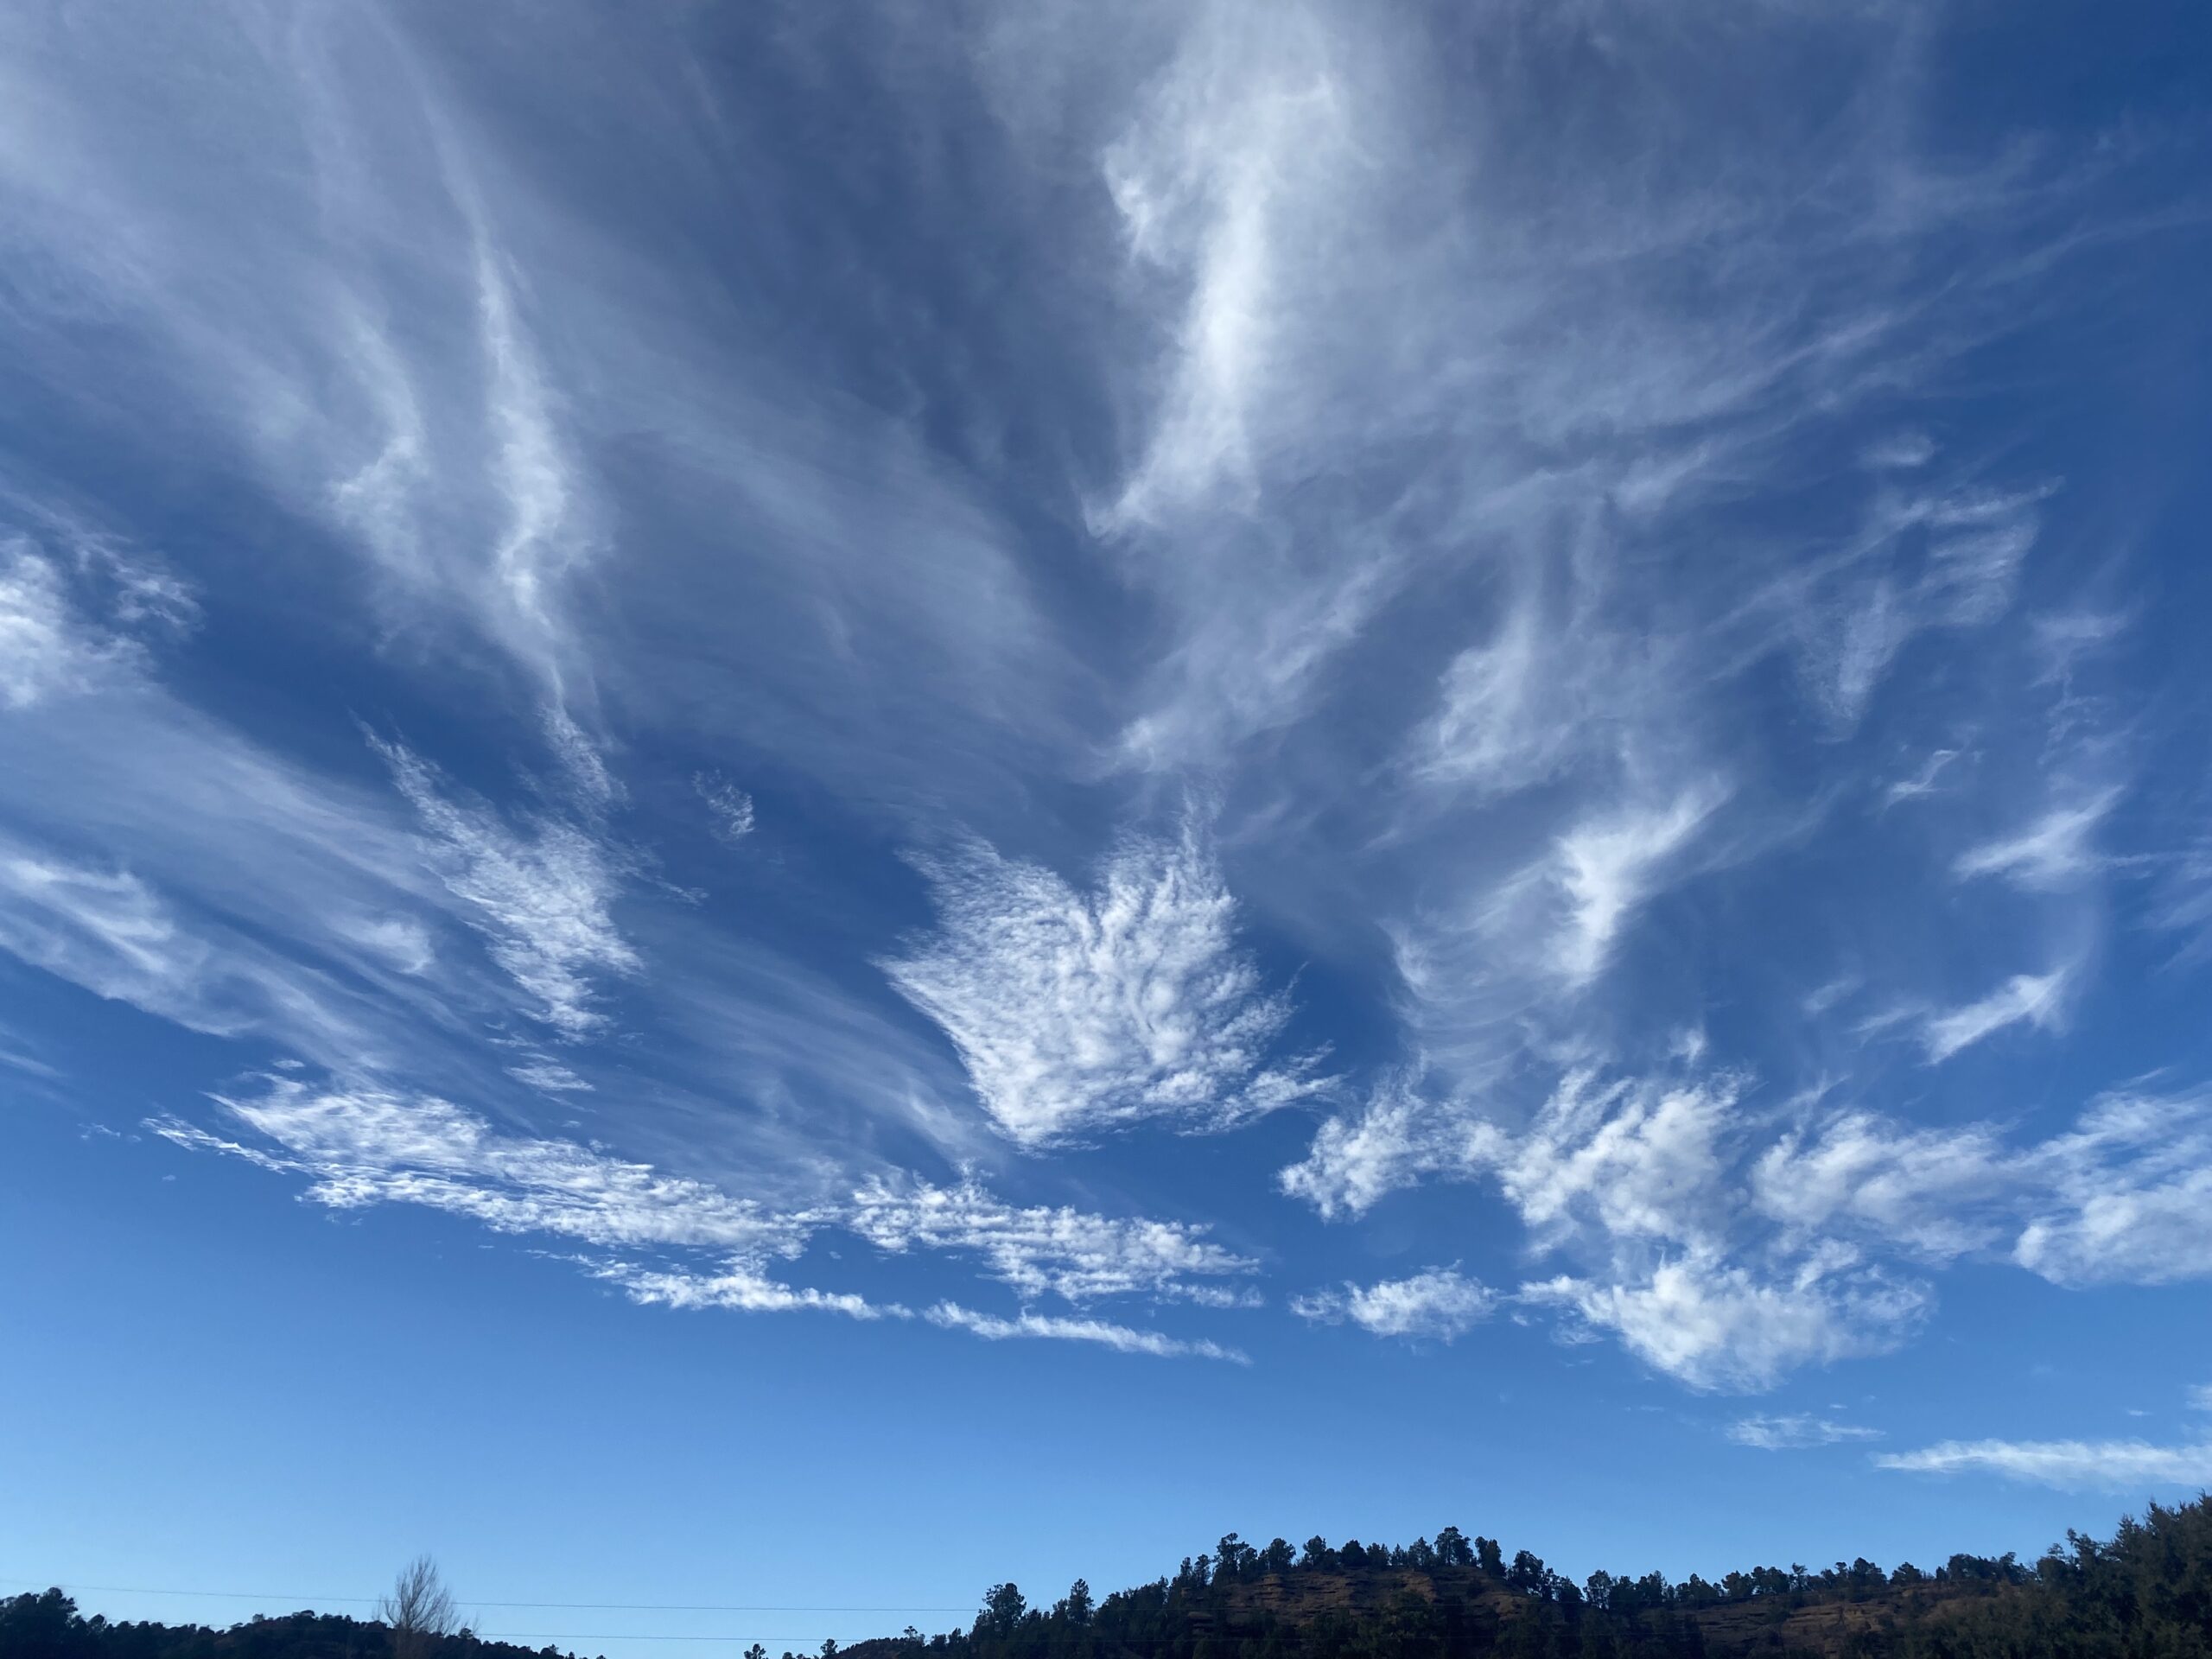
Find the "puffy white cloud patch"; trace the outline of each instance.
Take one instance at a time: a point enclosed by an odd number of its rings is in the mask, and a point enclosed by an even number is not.
[[[1407,1186],[1429,1173],[1465,1169],[1469,1160],[1465,1143],[1471,1127],[1438,1112],[1421,1096],[1418,1078],[1397,1075],[1387,1080],[1357,1113],[1332,1117],[1319,1127],[1306,1157],[1279,1172],[1278,1185],[1286,1194],[1311,1203],[1325,1219],[1362,1215],[1390,1192]]]
[[[1760,1390],[1798,1367],[1888,1351],[1910,1337],[1934,1307],[1933,1292],[1915,1274],[1967,1256],[2013,1262],[2058,1284],[2159,1283],[2212,1275],[2212,1108],[2202,1095],[2119,1094],[2099,1100],[2068,1129],[2038,1141],[2019,1141],[1989,1123],[1918,1128],[1859,1108],[1783,1125],[1746,1103],[1747,1077],[1723,1073],[1624,1079],[1585,1065],[1569,1070],[1518,1128],[1460,1101],[1423,1099],[1418,1077],[1401,1077],[1356,1115],[1324,1123],[1306,1158],[1280,1173],[1281,1188],[1332,1218],[1363,1214],[1387,1192],[1425,1174],[1493,1181],[1521,1220],[1535,1252],[1563,1257],[1573,1268],[1521,1287],[1519,1301],[1563,1313],[1570,1333],[1607,1333],[1655,1368],[1700,1389]],[[1336,1294],[1302,1302],[1307,1316],[1350,1317],[1351,1302]]]
[[[1452,1340],[1495,1312],[1499,1298],[1492,1289],[1452,1268],[1431,1268],[1401,1280],[1383,1281],[1365,1286],[1346,1283],[1341,1289],[1319,1291],[1293,1299],[1290,1306],[1296,1314],[1309,1320],[1332,1324],[1351,1322],[1378,1336]]]
[[[1128,839],[1107,860],[1096,891],[1082,893],[1051,871],[973,846],[953,858],[925,861],[942,916],[938,933],[882,966],[899,991],[945,1029],[993,1122],[1010,1139],[1033,1148],[1087,1131],[1161,1116],[1198,1128],[1223,1128],[1316,1093],[1312,1059],[1279,1052],[1293,1010],[1287,995],[1265,988],[1257,966],[1236,939],[1236,906],[1195,830],[1175,840]]]
[[[2039,1147],[2032,1166],[2043,1184],[2013,1248],[2013,1258],[2022,1266],[2060,1284],[2169,1283],[2212,1276],[2212,1098],[2201,1092],[2173,1098],[2123,1092],[2101,1100],[2073,1130]]]
[[[1561,1243],[1584,1230],[1611,1240],[1653,1240],[1688,1245],[1717,1236],[1725,1226],[1723,1140],[1735,1101],[1736,1082],[1725,1077],[1700,1083],[1602,1084],[1593,1071],[1569,1072],[1522,1134],[1516,1135],[1485,1122],[1466,1137],[1469,1170],[1492,1172],[1541,1244]]]
[[[1862,1271],[1834,1272],[1815,1259],[1784,1276],[1774,1276],[1700,1252],[1661,1262],[1639,1280],[1610,1282],[1565,1276],[1522,1287],[1524,1300],[1565,1308],[1592,1328],[1611,1333],[1644,1362],[1697,1390],[1764,1390],[1800,1366],[1890,1351],[1909,1336],[1933,1304],[1925,1288]]]
[[[1969,1124],[1953,1129],[1914,1129],[1864,1111],[1846,1111],[1823,1124],[1815,1135],[1792,1130],[1752,1160],[1749,1173],[1752,1207],[1798,1236],[1818,1237],[1845,1230],[1898,1245],[1923,1258],[1945,1259],[1999,1243],[2005,1230],[2005,1211],[2016,1199],[2018,1181],[2012,1154],[1988,1126]]]

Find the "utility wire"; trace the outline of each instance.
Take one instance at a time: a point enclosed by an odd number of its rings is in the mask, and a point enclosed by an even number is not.
[[[833,1605],[706,1604],[619,1604],[493,1600],[456,1597],[464,1611],[479,1608],[510,1608],[604,1611],[868,1613],[969,1613],[976,1610],[969,1605]],[[375,1604],[381,1597],[306,1595],[296,1592],[238,1592],[113,1586],[63,1582],[54,1586],[63,1590],[111,1593],[178,1596],[252,1600],[306,1607],[322,1603]],[[623,1639],[694,1639],[685,1637]]]

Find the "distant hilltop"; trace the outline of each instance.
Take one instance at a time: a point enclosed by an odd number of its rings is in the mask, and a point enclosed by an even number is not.
[[[1497,1542],[1450,1529],[1410,1545],[1245,1543],[1234,1534],[1166,1578],[1096,1600],[1083,1580],[1051,1607],[1032,1607],[1015,1585],[993,1586],[970,1630],[925,1637],[916,1630],[842,1649],[842,1659],[1616,1659],[1616,1656],[1809,1655],[1853,1659],[2212,1659],[2212,1505],[2203,1499],[2124,1519],[2109,1541],[2073,1534],[2034,1563],[1957,1554],[1926,1570],[1906,1563],[1887,1570],[1863,1558],[1815,1571],[1797,1564],[1731,1572],[1714,1580],[1595,1573],[1577,1585],[1524,1549],[1508,1560]]]
[[[1862,1558],[1822,1568],[1764,1567],[1682,1580],[1595,1572],[1578,1585],[1524,1549],[1508,1558],[1498,1542],[1450,1527],[1410,1545],[1247,1543],[1233,1534],[1156,1581],[1096,1598],[1081,1579],[1051,1605],[1033,1605],[1014,1583],[991,1586],[970,1628],[928,1636],[918,1630],[820,1650],[823,1659],[1610,1659],[1786,1655],[1863,1659],[2212,1659],[2212,1499],[2124,1518],[2108,1541],[2073,1533],[2034,1562],[1955,1554],[1939,1566],[1883,1567]],[[442,1627],[452,1605],[426,1562],[416,1563],[417,1594],[375,1620],[305,1611],[216,1628],[105,1620],[56,1589],[0,1600],[0,1659],[557,1659],[554,1649],[529,1649]],[[756,1644],[741,1659],[770,1659]]]

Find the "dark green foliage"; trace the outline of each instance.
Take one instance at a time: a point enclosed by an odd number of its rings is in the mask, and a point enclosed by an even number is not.
[[[276,1618],[257,1618],[225,1630],[146,1622],[111,1623],[101,1616],[82,1617],[73,1599],[56,1588],[0,1600],[0,1659],[391,1659],[391,1631],[380,1622],[304,1611]],[[424,1659],[569,1659],[550,1647],[537,1651],[510,1643],[485,1641],[464,1632],[428,1637]]]
[[[2031,1567],[2013,1557],[1956,1555],[1931,1574],[1904,1563],[1889,1573],[1862,1557],[1815,1573],[1800,1565],[1730,1572],[1716,1581],[1595,1573],[1578,1586],[1526,1550],[1508,1560],[1497,1543],[1449,1528],[1405,1548],[1310,1539],[1300,1554],[1280,1538],[1258,1549],[1232,1534],[1167,1578],[1096,1599],[1080,1579],[1052,1609],[1033,1608],[1014,1584],[992,1586],[971,1630],[925,1638],[917,1631],[836,1650],[837,1659],[1723,1659],[1737,1655],[1802,1654],[1832,1659],[2212,1659],[2212,1503],[2202,1499],[2124,1520],[2109,1542],[2073,1533]],[[0,1659],[391,1659],[391,1633],[383,1624],[305,1612],[217,1630],[88,1619],[58,1590],[0,1601]],[[432,1638],[425,1659],[559,1659],[462,1634]]]
[[[2031,1568],[2013,1556],[1955,1555],[1931,1575],[1904,1564],[1891,1573],[1862,1556],[1815,1573],[1802,1564],[1730,1572],[1719,1580],[1597,1573],[1578,1586],[1525,1549],[1508,1558],[1497,1542],[1450,1528],[1403,1548],[1311,1538],[1299,1553],[1280,1538],[1257,1549],[1233,1533],[1166,1578],[1090,1603],[1087,1586],[1047,1613],[994,1612],[1010,1586],[998,1586],[973,1631],[849,1648],[842,1659],[1723,1659],[1729,1655],[1809,1654],[1853,1659],[2212,1659],[2212,1507],[2202,1501],[2123,1522],[2109,1545],[2075,1535]]]

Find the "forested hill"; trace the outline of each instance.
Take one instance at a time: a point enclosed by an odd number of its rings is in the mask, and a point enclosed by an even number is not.
[[[2212,1503],[2197,1502],[2124,1520],[2108,1541],[2073,1534],[2034,1563],[1959,1554],[1926,1571],[1907,1564],[1887,1570],[1863,1559],[1815,1572],[1796,1565],[1730,1573],[1715,1580],[1595,1573],[1576,1585],[1524,1550],[1507,1560],[1497,1543],[1452,1529],[1402,1548],[1313,1539],[1299,1550],[1281,1540],[1255,1548],[1232,1535],[1168,1577],[1096,1600],[1082,1580],[1051,1607],[1030,1607],[1016,1586],[995,1586],[972,1629],[925,1638],[913,1632],[847,1649],[842,1659],[1615,1659],[1615,1656],[1897,1656],[1899,1659],[2212,1659]]]
[[[58,1588],[0,1599],[0,1659],[575,1659],[575,1656],[478,1638],[465,1631],[399,1641],[382,1622],[308,1611],[256,1618],[226,1628],[165,1624],[150,1621],[110,1622],[99,1614],[86,1615]]]
[[[1896,1656],[1899,1659],[2212,1659],[2212,1503],[2197,1502],[2124,1520],[2109,1541],[2073,1534],[2037,1561],[1955,1554],[1938,1567],[1883,1568],[1863,1559],[1823,1569],[1766,1567],[1684,1581],[1597,1573],[1577,1585],[1524,1550],[1508,1559],[1497,1543],[1451,1529],[1408,1546],[1246,1544],[1232,1535],[1168,1577],[1097,1599],[1081,1580],[1051,1606],[1033,1606],[1014,1584],[992,1586],[971,1629],[928,1637],[910,1631],[844,1649],[838,1659],[1625,1659],[1629,1656]],[[145,1623],[110,1624],[54,1590],[0,1601],[0,1659],[554,1659],[554,1652],[481,1641],[464,1633],[400,1643],[378,1623],[304,1612],[215,1630]]]

